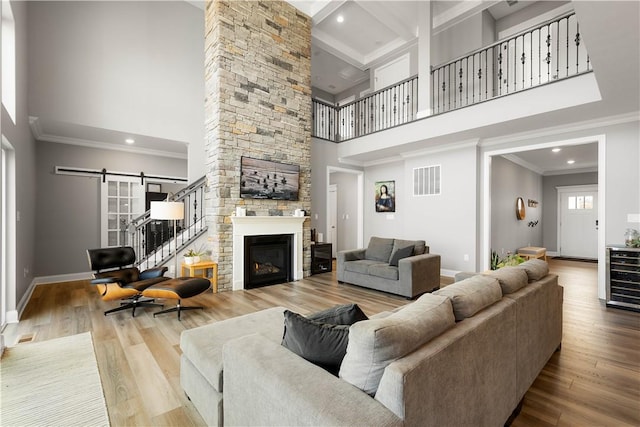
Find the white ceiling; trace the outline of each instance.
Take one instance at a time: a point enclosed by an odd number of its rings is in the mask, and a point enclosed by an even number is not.
[[[287,0],[312,18],[312,85],[333,95],[369,79],[369,69],[383,63],[396,53],[407,49],[417,42],[417,15],[418,1],[322,0]],[[598,106],[583,107],[572,112],[572,121],[587,120],[591,117],[620,114],[638,110],[638,68],[640,52],[638,48],[638,17],[618,14],[615,9],[601,5],[592,8],[591,4],[607,2],[574,2],[576,10],[582,5],[581,30],[584,19],[585,37],[605,102]],[[59,123],[42,118],[32,123],[34,134],[42,140],[142,152],[185,158],[187,149],[183,142],[165,140],[104,129],[89,128],[68,123]],[[597,166],[597,144],[565,147],[559,155],[552,156],[548,151],[521,153],[511,159],[542,174],[553,174],[560,170],[594,170]],[[494,18],[499,19],[534,2],[521,0],[511,7],[503,1],[432,1],[433,32],[439,31],[487,8]],[[532,117],[512,126],[505,123],[500,129],[504,132],[521,132],[527,129],[553,125],[553,119]],[[588,38],[587,25],[599,25],[598,40]],[[122,140],[131,136],[137,140],[133,146],[127,146]],[[202,0],[186,0],[195,6],[204,9]],[[574,166],[567,165],[564,156],[570,156],[576,159]],[[345,22],[339,24],[336,17],[342,13]]]

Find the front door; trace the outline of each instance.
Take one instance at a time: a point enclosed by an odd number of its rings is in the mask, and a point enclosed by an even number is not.
[[[597,185],[585,186],[558,187],[559,211],[559,255],[564,256],[597,259],[597,249],[598,211],[597,206],[598,198]]]

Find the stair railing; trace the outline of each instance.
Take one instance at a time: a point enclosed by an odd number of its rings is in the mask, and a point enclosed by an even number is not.
[[[173,224],[166,220],[156,220],[150,218],[150,209],[131,221],[128,225],[128,244],[133,247],[137,255],[136,265],[142,265],[147,268],[165,264],[175,256],[175,251],[173,237]],[[179,252],[207,231],[204,202],[205,196],[206,177],[202,177],[172,196],[167,197],[169,201],[184,201],[185,211],[184,219],[177,222],[177,252]]]

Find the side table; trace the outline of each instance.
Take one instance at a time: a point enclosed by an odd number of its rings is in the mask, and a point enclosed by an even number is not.
[[[188,277],[198,277],[207,278],[210,282],[214,293],[217,293],[218,291],[217,277],[218,269],[217,263],[210,261],[202,261],[197,263],[191,264],[181,263],[181,275],[185,276],[185,269],[188,270]],[[207,277],[207,271],[211,268],[211,277]],[[200,273],[196,272],[200,271]]]

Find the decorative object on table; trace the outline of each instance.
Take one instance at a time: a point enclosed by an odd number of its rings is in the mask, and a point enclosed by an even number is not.
[[[513,266],[518,265],[526,261],[526,259],[517,254],[512,254],[511,252],[507,252],[507,256],[501,259],[496,251],[492,251],[491,256],[491,263],[490,270],[496,270],[506,266]]]
[[[376,212],[395,212],[395,181],[380,181],[375,183],[375,206]]]
[[[203,246],[199,246],[194,249],[188,249],[183,255],[184,259],[184,263],[189,265],[199,263],[201,260],[201,256],[206,254],[206,252],[203,248]]]
[[[150,217],[151,219],[166,220],[173,220],[173,230],[174,252],[174,277],[178,276],[177,245],[177,229],[176,224],[177,220],[184,219],[184,202],[158,201],[151,201]],[[169,253],[171,248],[169,244]]]
[[[243,156],[241,159],[241,170],[240,193],[241,198],[289,200],[294,201],[298,201],[299,185],[299,179],[300,169],[299,165],[292,165],[265,160],[255,159]]]
[[[640,247],[640,233],[639,231],[634,229],[628,228],[625,232],[625,246],[628,247]]]
[[[525,212],[525,206],[524,201],[522,197],[518,197],[516,201],[516,216],[518,220],[524,220],[526,215]]]

